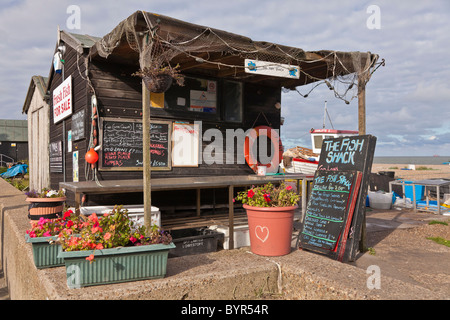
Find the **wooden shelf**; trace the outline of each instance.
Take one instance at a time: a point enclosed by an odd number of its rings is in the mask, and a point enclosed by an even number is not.
[[[173,230],[190,228],[194,228],[205,227],[213,225],[223,225],[228,226],[229,221],[229,217],[228,212],[224,213],[206,213],[196,217],[195,212],[189,216],[185,216],[181,214],[166,218],[162,217],[161,225],[164,230]],[[237,212],[234,213],[234,225],[240,225],[247,224],[247,217],[245,211]]]

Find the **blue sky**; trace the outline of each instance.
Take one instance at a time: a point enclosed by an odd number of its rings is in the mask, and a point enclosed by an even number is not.
[[[256,0],[198,1],[171,0],[129,1],[0,0],[0,119],[27,119],[21,112],[32,75],[48,76],[56,41],[57,26],[71,32],[101,36],[109,32],[121,21],[137,10],[143,10],[166,15],[189,22],[212,27],[243,35],[256,40],[267,41],[301,48],[310,51],[324,49],[328,50],[373,52],[385,59],[386,65],[375,72],[367,85],[366,96],[366,132],[377,137],[376,156],[415,156],[450,155],[450,64],[447,60],[450,47],[448,32],[450,28],[450,1],[445,0],[417,1],[349,1]],[[305,99],[296,92],[282,93],[282,115],[286,119],[281,131],[284,146],[310,146],[309,129],[322,127],[325,100],[334,128],[357,130],[358,112],[357,99],[352,100],[349,106],[339,99],[325,86],[321,84]],[[67,26],[67,9],[71,4],[80,7],[80,29],[69,30]],[[379,8],[380,29],[370,29],[366,24],[372,13],[366,10],[373,4]],[[299,92],[306,93],[310,87],[299,87]]]

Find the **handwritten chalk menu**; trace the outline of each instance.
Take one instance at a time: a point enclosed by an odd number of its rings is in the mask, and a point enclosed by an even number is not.
[[[175,167],[198,167],[199,151],[199,125],[197,124],[174,123],[173,128],[173,141],[172,164]]]
[[[143,139],[142,128],[142,122],[138,120],[127,119],[101,118],[101,144],[102,146],[100,156],[101,163],[100,170],[142,170],[143,164],[143,152],[142,143]],[[171,122],[165,121],[151,121],[150,138],[151,144],[150,149],[152,170],[171,170],[171,148],[170,148],[172,126]]]
[[[79,140],[85,137],[85,111],[83,108],[82,110],[72,115],[72,140],[74,141]]]
[[[352,191],[353,195],[349,199],[355,210],[347,210],[347,216],[344,222],[344,227],[337,245],[332,252],[331,256],[341,261],[345,260],[354,261],[357,254],[362,233],[362,227],[365,220],[365,205],[370,174],[372,165],[376,142],[376,137],[369,135],[362,135],[358,136],[354,136],[326,139],[323,142],[317,172],[335,173],[339,173],[347,171],[356,171],[361,173],[358,176]]]
[[[340,238],[349,212],[355,179],[357,172],[353,171],[345,171],[341,172],[331,171],[316,171],[303,225],[301,236],[302,247],[307,248],[319,248],[327,250],[336,251],[338,242]]]

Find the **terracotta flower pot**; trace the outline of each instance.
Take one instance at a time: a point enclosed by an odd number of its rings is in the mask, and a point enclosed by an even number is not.
[[[299,206],[283,207],[256,207],[245,205],[243,205],[247,212],[250,238],[251,251],[256,254],[264,256],[279,256],[288,254],[291,250],[294,211]]]
[[[64,203],[67,197],[59,197],[57,198],[26,198],[26,202],[30,202],[28,218],[31,220],[38,220],[42,217],[46,219],[55,219],[59,216],[62,216],[62,212],[64,207]]]

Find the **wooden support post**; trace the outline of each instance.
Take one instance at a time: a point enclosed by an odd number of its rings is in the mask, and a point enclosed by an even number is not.
[[[358,76],[358,121],[359,135],[366,135],[366,120],[365,87],[366,83],[365,82],[365,78],[364,74]],[[359,249],[362,253],[366,251],[366,221],[365,206],[364,208],[364,212],[361,231],[361,237],[359,245]]]
[[[365,85],[364,80],[359,79],[358,82],[358,123],[359,135],[365,135],[366,133],[366,115],[365,94]]]
[[[142,80],[142,107],[143,149],[143,183],[144,217],[144,225],[146,228],[148,234],[151,229],[151,166],[150,143],[150,93],[145,84]]]
[[[234,196],[234,187],[235,186],[231,185],[228,187],[229,191],[229,239],[229,249],[234,249],[234,204],[233,200]]]
[[[197,188],[196,199],[196,207],[197,217],[200,217],[201,216],[201,212],[200,208],[201,204],[201,189],[199,188]]]
[[[307,182],[306,178],[303,178],[302,181],[302,189],[301,193],[302,203],[302,215],[301,220],[303,223],[306,214],[307,200]]]

